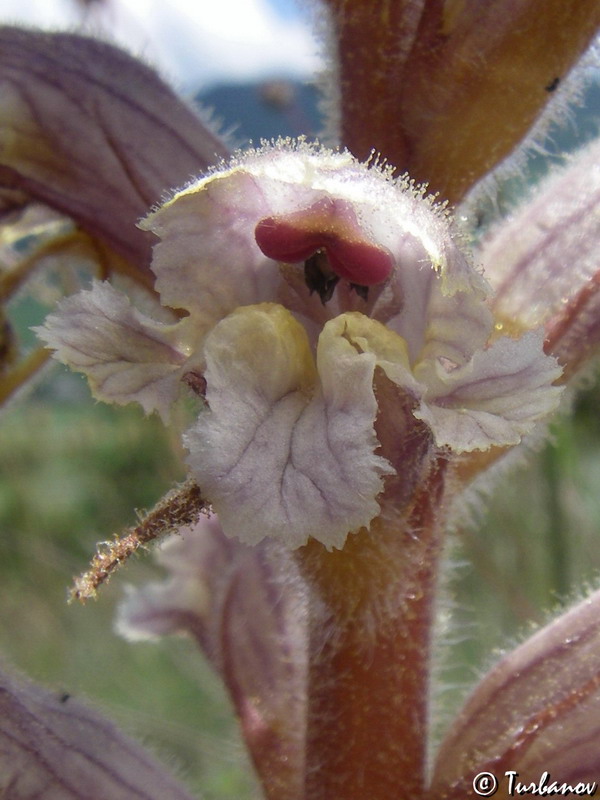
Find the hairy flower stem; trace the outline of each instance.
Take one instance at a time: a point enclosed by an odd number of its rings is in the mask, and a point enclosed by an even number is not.
[[[426,797],[425,782],[431,631],[434,614],[438,564],[441,548],[445,461],[437,461],[416,493],[408,513],[386,514],[366,530],[350,537],[343,550],[329,552],[313,540],[298,553],[300,568],[314,591],[310,602],[310,628],[305,796],[311,800],[328,800],[334,797],[349,800],[388,800],[392,797],[413,800]]]
[[[203,498],[199,488],[192,480],[187,480],[184,484],[168,493],[149,513],[141,517],[138,525],[128,529],[121,535],[108,542],[99,543],[97,551],[90,564],[90,569],[75,579],[73,587],[70,592],[70,600],[78,600],[82,602],[95,597],[98,588],[106,582],[116,570],[141,548],[170,533],[177,532],[180,528],[196,523],[201,513],[209,514],[209,506]]]
[[[406,3],[373,2],[369,0],[330,0],[335,38],[338,42],[339,62],[341,123],[340,140],[358,159],[367,160],[375,149],[402,171],[407,167],[406,143],[401,123],[390,124],[389,109],[397,105],[396,90],[401,81],[406,53],[400,43],[408,32],[399,32],[404,26],[408,27]],[[370,109],[366,116],[364,108]]]

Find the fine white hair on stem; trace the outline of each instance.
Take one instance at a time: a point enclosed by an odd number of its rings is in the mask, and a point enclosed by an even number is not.
[[[327,146],[336,146],[340,140],[341,114],[341,97],[339,67],[338,44],[333,31],[332,14],[326,5],[315,0],[304,0],[304,5],[310,10],[315,38],[319,46],[319,53],[325,66],[315,80],[320,93],[318,108],[321,113],[323,126],[319,139]]]
[[[573,124],[575,109],[582,105],[586,88],[591,82],[600,62],[600,36],[595,38],[584,55],[566,76],[556,76],[555,82],[546,87],[550,97],[527,134],[513,151],[472,187],[460,204],[457,216],[476,221],[481,207],[486,204],[495,204],[499,193],[499,188],[509,180],[521,177],[529,159],[535,155],[548,155],[548,135],[552,126],[566,127]]]

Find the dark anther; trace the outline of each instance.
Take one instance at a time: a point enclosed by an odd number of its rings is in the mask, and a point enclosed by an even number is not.
[[[207,385],[204,377],[200,374],[193,371],[185,373],[182,377],[182,381],[187,384],[194,393],[203,398],[205,397]]]
[[[360,284],[350,283],[350,287],[355,291],[358,296],[362,298],[366,302],[368,299],[369,287]]]
[[[559,85],[560,81],[560,77],[555,77],[549,84],[544,87],[546,92],[550,93],[555,91]]]
[[[332,271],[326,254],[324,250],[318,250],[304,262],[304,266],[305,282],[311,294],[317,292],[323,305],[329,301],[340,278]]]

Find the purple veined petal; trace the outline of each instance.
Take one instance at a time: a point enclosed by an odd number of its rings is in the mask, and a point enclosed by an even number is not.
[[[203,517],[195,527],[182,530],[159,551],[158,560],[168,573],[167,581],[131,590],[120,611],[117,627],[127,638],[136,639],[179,633],[189,634],[195,639],[228,688],[241,724],[244,736],[269,800],[298,800],[302,795],[304,746],[307,637],[304,589],[291,559],[278,545],[266,541],[252,548],[224,536],[216,516]]]
[[[238,306],[276,299],[280,280],[277,264],[263,255],[256,243],[254,233],[257,222],[268,210],[260,183],[244,171],[236,169],[202,179],[181,192],[140,223],[141,228],[154,232],[162,240],[154,246],[152,269],[156,276],[156,287],[164,304],[176,308],[182,308],[194,315],[198,325],[207,330]]]
[[[520,781],[538,781],[547,770],[553,780],[573,784],[599,780],[600,774],[600,593],[596,593],[540,631],[499,662],[481,681],[450,728],[440,748],[434,771],[432,795],[446,800],[464,798],[478,772],[487,770],[502,778],[501,792],[507,789],[506,770],[518,771]]]
[[[554,355],[560,363],[565,365],[565,373],[567,377],[575,372],[591,357],[596,353],[600,344],[600,269],[580,291],[578,295],[563,308],[561,312],[554,317],[547,326],[547,338],[546,349]]]
[[[527,202],[483,241],[478,257],[483,263],[486,275],[494,287],[493,309],[496,317],[510,329],[515,325],[525,328],[546,325],[550,342],[550,351],[564,364],[577,363],[590,353],[598,339],[598,309],[593,297],[600,269],[597,244],[600,203],[600,142],[596,141],[571,158],[566,167],[544,181]]]
[[[417,377],[426,388],[420,408],[414,412],[415,416],[428,424],[439,446],[448,446],[457,453],[477,450],[486,450],[495,445],[517,445],[539,420],[546,417],[557,408],[562,389],[551,384],[561,376],[562,371],[553,358],[543,355],[543,332],[528,332],[519,341],[504,337],[495,341],[488,349],[477,353],[469,364],[448,371],[440,362],[417,371]]]
[[[396,257],[396,269],[391,279],[369,312],[372,317],[382,322],[402,336],[408,345],[412,363],[432,357],[447,357],[459,364],[464,363],[487,342],[492,326],[492,317],[484,302],[490,288],[486,280],[473,266],[450,219],[442,208],[411,183],[399,183],[396,187],[396,202],[387,204],[396,221],[388,225],[393,234],[387,237],[386,245]]]
[[[265,304],[241,308],[219,323],[207,337],[205,348],[208,409],[202,413],[185,438],[191,472],[219,516],[224,532],[252,545],[273,536],[292,548],[302,546],[311,535],[329,548],[342,546],[349,532],[368,525],[380,510],[376,498],[383,487],[383,476],[393,471],[385,460],[374,454],[378,445],[374,430],[377,405],[372,386],[376,359],[374,353],[359,353],[345,337],[344,316],[329,322],[320,335],[317,350],[317,373],[304,329],[283,306]]]
[[[62,301],[57,311],[47,317],[45,324],[36,331],[46,344],[55,351],[55,357],[75,370],[86,374],[95,397],[106,402],[124,404],[134,401],[139,402],[147,413],[156,409],[166,421],[169,416],[169,410],[179,391],[179,382],[195,338],[195,331],[188,319],[170,324],[155,321],[135,309],[125,295],[116,290],[108,283],[95,282],[92,289],[81,292]]]
[[[148,270],[151,238],[134,227],[137,220],[173,186],[180,184],[228,153],[224,145],[149,67],[117,48],[99,40],[74,34],[54,33],[3,27],[0,32],[0,186],[7,192],[17,190],[73,218],[83,229],[97,237],[143,272]]]
[[[178,783],[141,747],[118,730],[112,723],[67,695],[54,695],[31,683],[18,681],[4,673],[0,675],[0,794],[10,800],[91,800],[130,800],[192,800],[192,796]]]
[[[456,366],[463,366],[479,351],[485,347],[489,339],[493,324],[493,317],[484,300],[483,290],[475,291],[462,291],[449,296],[442,293],[437,276],[434,276],[424,299],[423,319],[427,322],[422,335],[422,345],[415,359],[417,371],[420,363],[444,359]],[[406,316],[415,321],[415,325],[419,324],[415,318],[419,305],[417,297],[407,311]],[[403,313],[403,323],[400,331],[409,329]]]

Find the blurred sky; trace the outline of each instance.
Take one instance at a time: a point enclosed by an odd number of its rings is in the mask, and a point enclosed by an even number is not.
[[[307,3],[296,0],[90,0],[86,3],[75,0],[0,0],[0,20],[4,23],[26,24],[50,28],[78,28],[83,22],[87,31],[98,31],[113,38],[155,65],[182,91],[191,91],[221,82],[246,82],[272,77],[310,78],[319,67],[318,47],[312,36]]]

